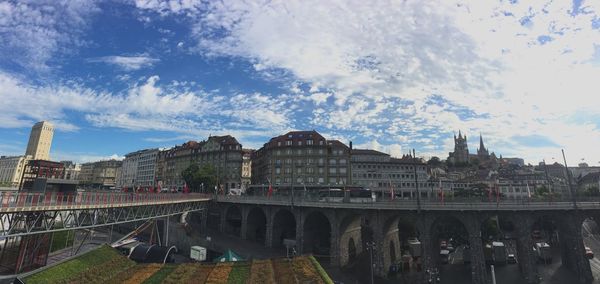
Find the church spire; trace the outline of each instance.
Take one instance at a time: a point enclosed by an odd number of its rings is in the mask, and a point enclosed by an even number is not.
[[[485,148],[481,133],[480,134],[480,150],[485,150]]]
[[[458,138],[461,139],[462,139],[461,129],[460,131],[459,129],[459,134]]]

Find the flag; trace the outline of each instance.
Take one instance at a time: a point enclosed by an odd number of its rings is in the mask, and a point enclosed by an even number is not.
[[[439,186],[441,198],[441,202],[443,206],[444,203],[444,192],[442,187],[442,183],[440,179],[439,184]]]
[[[152,186],[150,186],[148,190],[149,193],[154,193],[154,187]]]
[[[268,187],[267,197],[271,197],[273,192],[272,184],[270,182],[269,184],[269,189]]]
[[[528,184],[528,182],[526,186],[527,188],[528,198],[531,198],[531,193],[530,188]]]
[[[187,184],[187,182],[184,183],[183,193],[189,193],[189,188]]]
[[[500,200],[500,192],[498,184],[496,182],[495,186],[496,194],[496,200],[498,204]]]

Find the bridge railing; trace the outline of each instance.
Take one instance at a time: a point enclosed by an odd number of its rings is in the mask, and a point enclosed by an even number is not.
[[[42,192],[37,193],[33,192],[5,192],[0,192],[0,209],[13,208],[31,208],[64,206],[75,207],[112,206],[119,205],[117,206],[138,205],[148,205],[201,198],[211,198],[207,195],[198,193],[130,193],[103,191],[93,192],[75,192],[71,193],[51,192],[44,193]]]

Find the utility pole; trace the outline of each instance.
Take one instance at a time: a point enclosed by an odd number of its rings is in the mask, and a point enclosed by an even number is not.
[[[571,184],[571,176],[569,172],[568,167],[565,156],[564,151],[564,149],[561,149],[561,150],[563,157],[565,168],[566,176],[569,189],[571,193],[573,205],[574,209],[577,209],[576,198],[576,192],[574,192],[574,191]]]
[[[419,214],[421,209],[420,198],[420,193],[418,179],[417,166],[417,162],[415,150],[413,147],[413,153],[414,169],[415,183],[417,195],[417,209]]]

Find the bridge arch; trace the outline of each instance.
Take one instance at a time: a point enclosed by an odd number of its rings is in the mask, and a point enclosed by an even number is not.
[[[326,214],[317,210],[311,210],[306,215],[304,219],[302,253],[311,253],[317,256],[329,257],[331,255],[331,251],[332,223]]]
[[[277,248],[285,247],[283,243],[284,239],[291,239],[295,240],[297,235],[296,231],[297,225],[296,218],[295,214],[291,211],[285,208],[279,208],[274,212],[272,216],[273,220],[272,229],[272,247]]]
[[[266,236],[267,220],[267,216],[262,208],[258,207],[254,207],[249,210],[246,220],[246,236],[247,240],[256,241],[264,244]]]
[[[225,233],[230,234],[241,237],[242,214],[241,208],[236,205],[229,205],[225,210],[225,223],[223,229]]]
[[[345,216],[341,216],[341,221],[339,224],[339,249],[340,261],[339,266],[345,266],[350,262],[352,253],[357,254],[361,254],[363,250],[362,237],[362,216],[358,214],[349,212],[345,212]],[[351,243],[355,247],[351,248]],[[355,250],[352,252],[351,249]]]
[[[445,214],[436,218],[435,218],[431,225],[431,247],[433,251],[424,253],[430,254],[435,263],[445,263],[449,260],[441,255],[442,250],[447,250],[447,245],[452,245],[453,248],[461,250],[470,250],[471,242],[472,241],[470,237],[473,233],[474,228],[469,229],[468,224],[462,221],[462,217],[451,214]],[[463,263],[466,259],[467,263],[473,259],[473,254],[471,254],[463,259]]]

